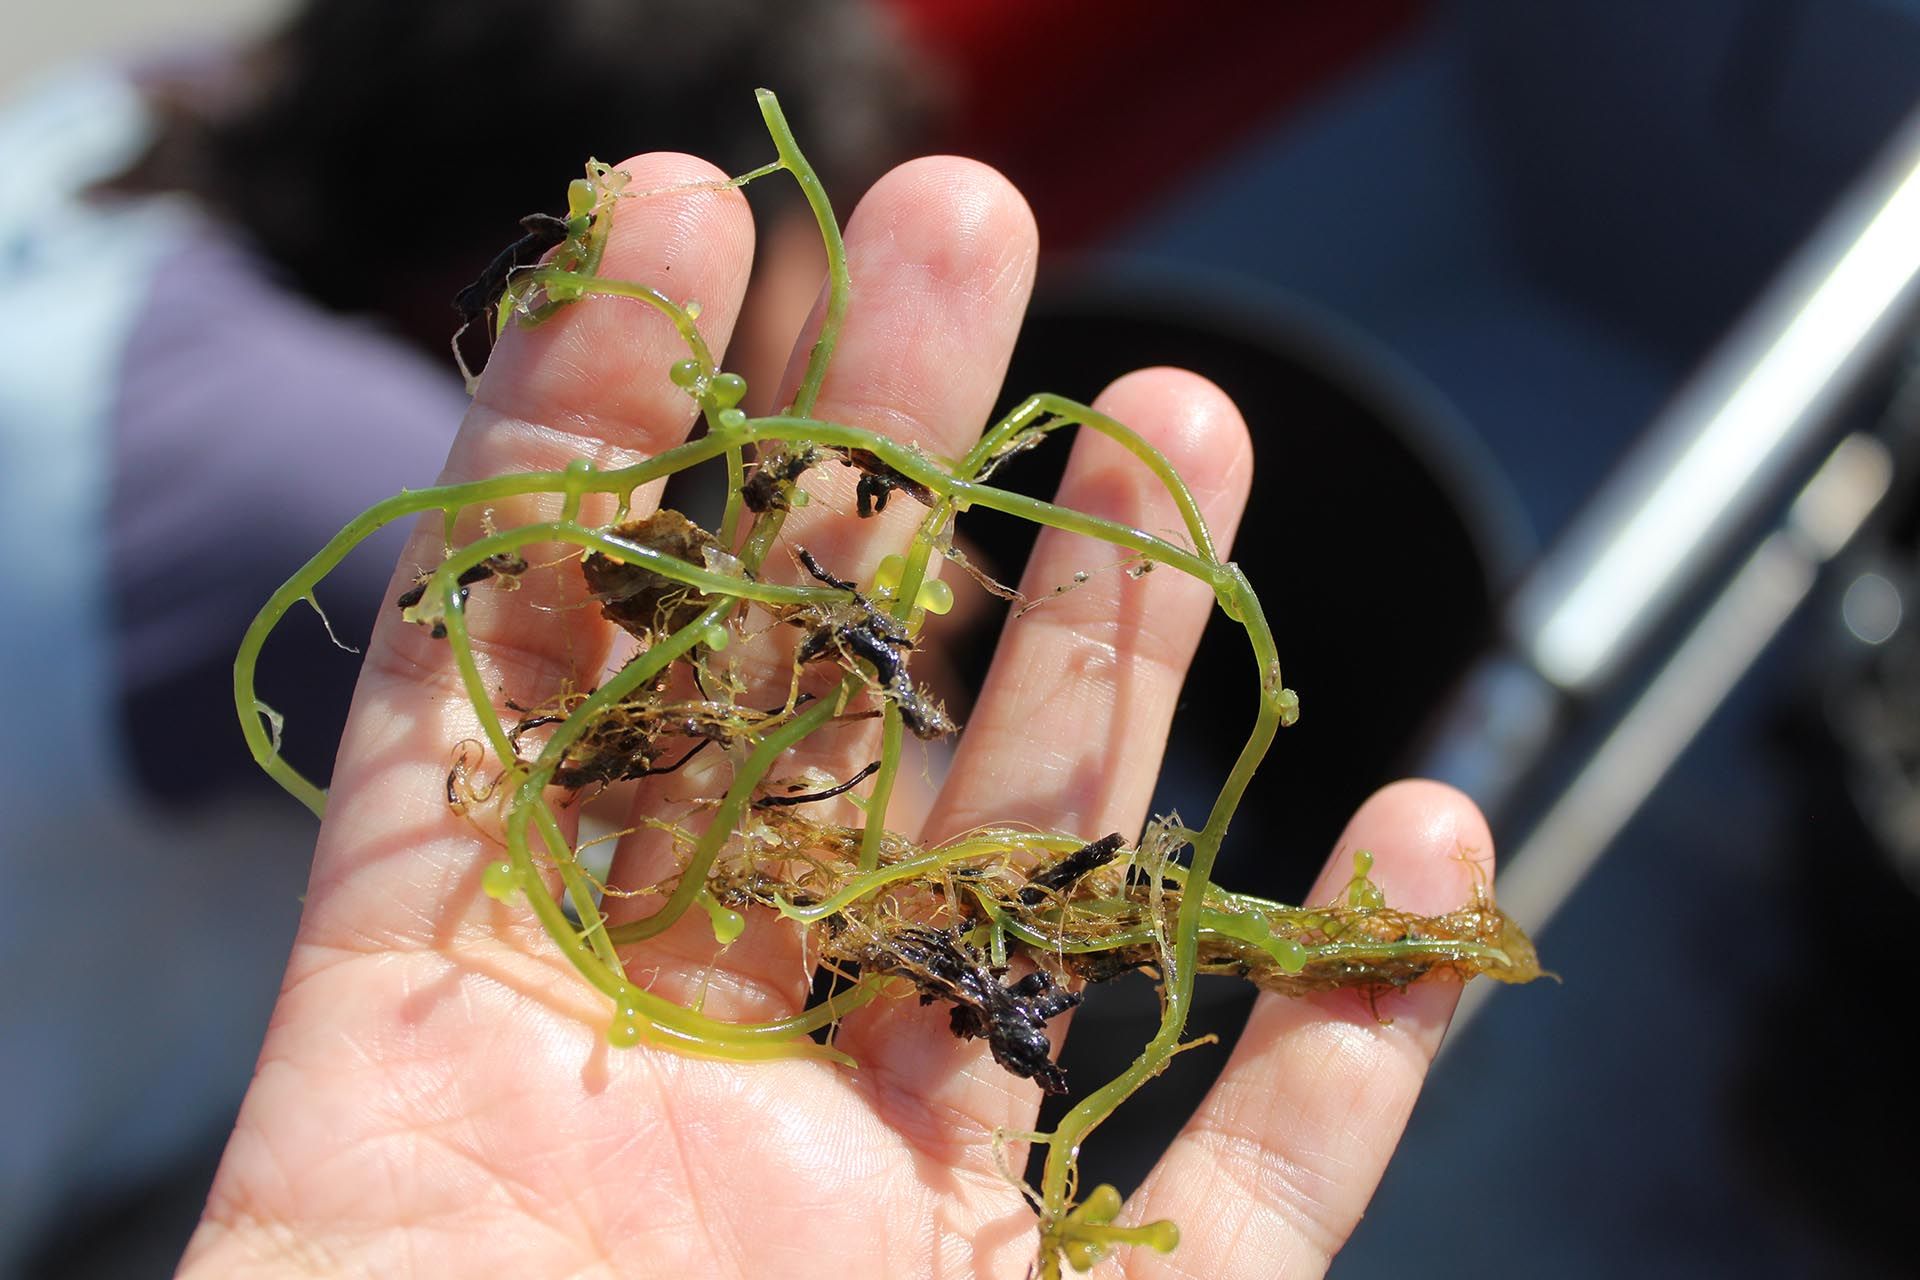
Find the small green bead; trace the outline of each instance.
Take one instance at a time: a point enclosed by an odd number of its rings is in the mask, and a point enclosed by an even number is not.
[[[1090,1271],[1105,1258],[1108,1249],[1102,1244],[1085,1240],[1072,1240],[1062,1244],[1062,1254],[1068,1266],[1075,1272],[1084,1273]]]
[[[620,1048],[634,1047],[645,1039],[644,1033],[648,1020],[640,1006],[638,989],[627,985],[616,997],[612,1020],[607,1031],[607,1039],[612,1046]]]
[[[744,915],[739,912],[716,904],[717,908],[710,912],[713,931],[716,941],[722,945],[729,944],[738,939],[745,930],[746,922]]]
[[[668,375],[673,384],[681,389],[691,391],[695,389],[700,382],[703,372],[699,362],[692,358],[686,358],[676,362],[669,368]]]
[[[888,554],[882,558],[875,568],[872,583],[875,594],[889,594],[899,586],[905,571],[905,562],[903,557],[897,554]]]
[[[1090,1225],[1104,1225],[1110,1223],[1121,1212],[1123,1201],[1116,1187],[1110,1184],[1100,1184],[1085,1199],[1074,1216],[1077,1220]]]
[[[1294,939],[1284,938],[1275,940],[1270,949],[1279,968],[1285,973],[1298,973],[1304,969],[1308,960],[1308,952],[1304,945]]]
[[[519,877],[509,862],[496,862],[488,866],[483,874],[482,887],[486,894],[497,901],[508,902],[520,891]]]
[[[747,391],[747,384],[744,378],[736,373],[726,372],[715,375],[711,380],[709,386],[709,393],[715,405],[721,409],[730,409],[740,403]]]
[[[730,640],[730,634],[724,626],[716,624],[706,628],[702,634],[701,643],[708,649],[712,651],[725,650]]]
[[[950,585],[940,579],[926,579],[921,585],[915,603],[918,608],[937,615],[945,615],[953,608],[954,594]]]
[[[1367,877],[1374,864],[1374,858],[1369,850],[1356,850],[1353,859],[1353,877],[1348,890],[1348,902],[1351,907],[1365,909],[1376,909],[1385,906],[1385,894]]]
[[[728,408],[723,410],[717,415],[719,426],[728,429],[737,429],[744,425],[747,419],[744,412],[736,408]]]

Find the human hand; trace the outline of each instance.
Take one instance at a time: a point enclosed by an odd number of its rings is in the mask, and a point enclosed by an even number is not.
[[[371,644],[338,762],[299,934],[259,1066],[183,1269],[187,1275],[236,1273],[1019,1276],[1033,1258],[1032,1213],[1002,1169],[1024,1150],[995,1136],[1032,1128],[1040,1092],[947,1031],[945,1009],[885,1000],[847,1016],[835,1041],[860,1067],[796,1060],[745,1064],[607,1047],[603,1010],[524,912],[481,893],[482,869],[499,855],[482,828],[442,804],[449,744],[476,735],[446,644],[386,610]],[[1172,1255],[1129,1249],[1103,1265],[1111,1275],[1317,1275],[1357,1221],[1395,1142],[1458,991],[1422,983],[1375,1012],[1352,991],[1291,1001],[1263,995],[1220,1080],[1121,1220],[1176,1219],[1185,1239]],[[935,839],[988,820],[1091,833],[1140,829],[1184,672],[1213,602],[1204,583],[1161,573],[1105,575],[1010,623],[944,783],[920,813],[894,819]],[[940,456],[963,452],[993,404],[1032,281],[1037,238],[1024,202],[996,173],[963,161],[936,158],[895,169],[861,202],[846,236],[858,293],[815,416],[869,426]],[[452,450],[449,480],[561,466],[577,455],[615,466],[678,444],[690,419],[686,397],[663,376],[680,342],[654,312],[596,300],[504,338]],[[745,287],[753,229],[739,194],[702,189],[623,205],[602,272],[701,300],[708,342],[722,349]],[[627,971],[653,991],[735,1020],[778,1018],[803,1007],[810,977],[795,931],[762,917],[724,951],[697,917],[636,948]],[[1245,424],[1219,390],[1188,374],[1153,369],[1119,381],[1097,403],[1158,446],[1186,478],[1223,546],[1247,501],[1252,462]],[[1375,851],[1374,877],[1402,907],[1440,912],[1467,900],[1484,871],[1457,856],[1491,841],[1468,801],[1436,785],[1401,784],[1363,805],[1341,843]],[[488,686],[527,706],[598,673],[612,630],[588,610],[548,614],[531,574],[519,592],[476,593],[470,632]],[[916,514],[904,500],[867,522],[851,517],[851,476],[832,466],[808,480],[817,500],[791,514],[784,541],[861,581],[903,544]],[[1178,525],[1167,494],[1112,442],[1087,431],[1074,446],[1061,501],[1141,529]],[[1038,596],[1084,565],[1085,543],[1045,531],[1023,585]],[[714,171],[685,157],[652,154],[625,164],[636,190],[712,180]],[[818,763],[838,771],[873,754],[856,725]],[[390,594],[439,555],[438,529],[422,531]],[[1329,866],[1311,901],[1327,901],[1347,881],[1345,866]],[[616,923],[644,908],[609,900]]]

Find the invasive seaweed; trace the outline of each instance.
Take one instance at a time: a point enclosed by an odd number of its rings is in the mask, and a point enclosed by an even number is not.
[[[1298,716],[1263,608],[1240,568],[1219,558],[1193,496],[1164,456],[1121,422],[1055,394],[1029,396],[957,459],[935,459],[866,428],[812,416],[850,301],[846,255],[830,206],[770,93],[759,100],[778,158],[724,186],[785,172],[797,180],[818,222],[830,262],[830,296],[799,387],[786,413],[750,418],[738,409],[746,384],[718,366],[698,331],[696,306],[597,272],[620,201],[634,198],[622,173],[594,162],[570,190],[567,217],[535,217],[458,301],[463,321],[532,324],[585,299],[632,299],[661,313],[688,348],[669,376],[699,408],[698,428],[686,442],[630,466],[522,473],[398,494],[358,516],[276,592],[248,630],[235,669],[235,702],[255,759],[318,815],[325,794],[279,756],[280,720],[255,694],[255,669],[268,634],[358,543],[387,522],[436,511],[444,518],[444,554],[394,605],[447,644],[482,736],[450,747],[446,802],[495,824],[504,856],[483,874],[487,893],[530,910],[565,957],[609,1002],[608,1040],[739,1061],[792,1057],[852,1061],[814,1035],[872,999],[905,993],[948,1006],[954,1035],[985,1040],[999,1065],[1058,1094],[1069,1084],[1049,1053],[1046,1023],[1081,1000],[1079,987],[1143,968],[1159,976],[1160,1023],[1128,1069],[1083,1097],[1051,1132],[1027,1136],[1047,1149],[1040,1187],[1028,1191],[1039,1220],[1039,1274],[1084,1268],[1124,1244],[1171,1250],[1178,1238],[1171,1222],[1116,1227],[1120,1195],[1104,1184],[1079,1198],[1076,1154],[1083,1138],[1179,1051],[1197,975],[1234,973],[1276,993],[1395,989],[1437,973],[1524,983],[1540,973],[1530,942],[1481,892],[1456,912],[1424,917],[1388,907],[1359,854],[1347,893],[1333,906],[1295,907],[1228,892],[1211,877],[1229,823],[1276,731]],[[941,738],[956,726],[914,674],[926,616],[951,604],[951,589],[930,571],[950,559],[988,589],[1007,596],[951,544],[956,518],[977,507],[1112,543],[1131,573],[1159,567],[1199,579],[1248,637],[1254,725],[1203,824],[1158,818],[1138,837],[987,826],[943,842],[919,843],[886,825],[907,736]],[[476,663],[465,614],[472,592],[514,589],[535,562],[572,578],[575,598],[636,638],[633,657],[600,683],[502,717]],[[793,1018],[734,1023],[656,995],[629,979],[623,950],[661,933],[694,909],[706,913],[721,944],[779,917],[807,930],[810,955],[839,976],[838,989]],[[673,870],[655,885],[605,885],[555,813],[582,791],[677,770],[711,747],[725,784],[696,804],[707,820],[698,831],[661,820]],[[1185,545],[986,483],[1000,463],[1070,426],[1115,439],[1168,490],[1180,514]],[[856,470],[855,513],[866,518],[902,496],[923,510],[908,548],[859,584],[801,547],[792,551],[812,582],[780,586],[761,572],[811,470],[833,464]],[[675,511],[629,514],[640,487],[701,465],[725,466],[726,508],[711,531]],[[846,778],[774,778],[783,754],[815,736],[869,732],[880,720],[880,759]],[[773,631],[792,638],[788,696],[752,701],[733,640]],[[495,528],[495,506],[528,494],[559,497],[558,517]],[[818,815],[827,801],[871,780],[860,825],[838,825]],[[610,894],[650,899],[652,913],[613,925],[598,905]],[[590,496],[611,495],[612,521],[581,517]]]

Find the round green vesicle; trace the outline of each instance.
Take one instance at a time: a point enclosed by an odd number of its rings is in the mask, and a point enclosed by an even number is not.
[[[708,388],[708,394],[714,406],[721,410],[732,409],[740,403],[747,391],[747,383],[740,374],[722,371],[711,378]]]
[[[668,371],[669,380],[677,387],[691,391],[699,386],[704,376],[704,372],[699,361],[692,358],[684,358],[672,364]]]
[[[482,887],[487,896],[499,902],[509,902],[521,891],[518,874],[510,862],[494,862],[487,865],[482,878]]]

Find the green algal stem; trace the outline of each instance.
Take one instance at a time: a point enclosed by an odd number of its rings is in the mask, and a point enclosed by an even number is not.
[[[835,351],[849,305],[852,287],[843,238],[824,188],[796,140],[774,93],[760,88],[755,95],[779,159],[743,177],[742,182],[785,168],[794,178],[815,219],[828,259],[829,290],[825,313],[789,411],[805,419],[814,409]],[[785,524],[785,510],[775,509],[757,517],[739,557],[748,572],[757,572]],[[744,483],[743,436],[734,439],[728,447],[729,493],[723,528],[723,545],[736,546],[738,524],[741,520],[741,494]]]
[[[524,775],[509,738],[493,706],[473,653],[464,605],[457,587],[449,584],[442,599],[444,614],[442,624],[471,707],[480,722],[481,730],[503,765],[502,785],[511,785]],[[618,980],[619,959],[608,941],[570,846],[543,803],[532,810],[550,854],[584,921],[593,914],[593,923],[586,928],[587,945],[604,969],[582,970],[604,989]],[[523,856],[526,844],[523,824],[516,833]],[[569,923],[567,933],[575,934]]]
[[[1227,564],[1227,580],[1215,588],[1222,610],[1243,624],[1251,642],[1259,680],[1260,708],[1254,727],[1201,830],[1192,837],[1192,853],[1170,946],[1162,959],[1163,1015],[1158,1033],[1128,1069],[1070,1110],[1056,1129],[1042,1178],[1045,1230],[1056,1233],[1067,1209],[1075,1153],[1087,1134],[1110,1116],[1123,1100],[1160,1071],[1179,1049],[1193,990],[1201,921],[1212,870],[1232,817],[1290,707],[1280,683],[1278,655],[1265,615],[1250,585],[1236,567]],[[1048,1235],[1049,1252],[1059,1243]]]
[[[805,1039],[812,1031],[865,1004],[878,994],[878,983],[863,984],[840,994],[825,1005],[788,1018],[760,1023],[727,1023],[637,988],[626,979],[617,958],[610,965],[573,924],[532,863],[526,832],[531,815],[545,807],[541,801],[516,807],[509,815],[506,834],[511,863],[537,920],[576,969],[614,1002],[619,1013],[643,1024],[642,1037],[680,1051],[734,1060],[812,1057],[852,1065],[848,1056]]]
[[[886,465],[952,502],[955,511],[978,507],[999,511],[1046,526],[1084,534],[1133,550],[1218,587],[1224,581],[1219,563],[1135,528],[988,485],[958,479],[923,454],[866,430],[834,423],[782,415],[747,420],[740,430],[753,440],[800,440],[875,453]],[[1157,454],[1145,441],[1139,441],[1140,446]],[[1210,539],[1196,541],[1197,545],[1210,545]]]
[[[870,871],[877,867],[887,830],[886,819],[903,751],[904,727],[898,707],[890,700],[883,704],[882,738],[880,764],[867,800],[858,863],[860,871]]]
[[[659,576],[696,589],[704,595],[782,606],[826,605],[848,600],[847,593],[834,588],[778,585],[710,571],[657,550],[606,534],[599,530],[564,520],[525,525],[472,542],[439,565],[428,587],[429,595],[443,595],[462,573],[498,555],[508,554],[537,543],[558,542],[573,544],[624,563],[642,566]],[[431,618],[416,605],[412,613],[415,620]]]
[[[733,834],[758,785],[779,757],[836,715],[842,701],[860,687],[857,680],[849,676],[835,696],[823,698],[762,739],[738,769],[732,783],[691,854],[672,893],[658,911],[642,919],[617,926],[610,932],[615,943],[623,945],[658,935],[682,916],[704,886],[708,871]]]
[[[255,693],[258,656],[278,622],[364,539],[394,520],[436,509],[449,517],[475,506],[531,494],[603,492],[620,494],[718,456],[742,443],[772,440],[801,441],[871,451],[889,466],[952,501],[956,509],[979,506],[1108,541],[1205,580],[1221,589],[1221,566],[1141,531],[1036,499],[953,478],[921,454],[861,428],[782,416],[748,420],[736,429],[720,430],[628,467],[604,471],[554,471],[517,474],[402,493],[369,508],[351,522],[273,594],[251,623],[235,661],[234,702],[253,758],[286,789],[319,816],[324,814],[325,793],[280,757],[263,716],[264,702]],[[754,524],[742,560],[749,572],[755,571],[779,534],[782,512],[774,511]]]
[[[904,727],[898,707],[889,700],[884,706],[881,767],[874,781],[867,805],[859,859],[860,870],[867,871],[878,865],[892,793],[903,753]],[[942,500],[924,520],[909,545],[890,610],[892,616],[903,624],[911,626],[919,593],[926,576],[934,540],[952,517],[952,502]]]
[[[266,705],[256,694],[258,661],[266,641],[289,610],[313,594],[317,585],[365,539],[393,521],[433,511],[442,512],[450,526],[458,513],[470,507],[537,493],[568,492],[575,487],[618,494],[716,455],[726,443],[703,440],[679,447],[630,468],[587,475],[566,471],[523,473],[400,493],[373,505],[354,518],[278,588],[251,621],[236,655],[233,680],[235,705],[250,752],[259,766],[318,817],[324,817],[326,793],[283,759],[268,724],[263,721]]]
[[[704,640],[708,630],[735,605],[731,599],[721,599],[690,623],[639,655],[583,701],[551,735],[533,765],[521,774],[506,821],[509,851],[544,926],[584,975],[609,994],[617,997],[627,984],[610,935],[603,926],[591,929],[592,944],[582,943],[562,909],[533,870],[526,842],[526,827],[532,813],[545,811],[544,790],[567,751],[605,709],[630,695]],[[567,883],[584,918],[592,903],[583,879],[577,888]],[[503,762],[517,759],[505,736],[496,746]],[[557,857],[564,881],[573,859]]]
[[[571,293],[616,297],[640,301],[667,316],[703,370],[712,370],[715,366],[709,347],[698,330],[694,317],[657,289],[631,282],[553,267],[544,267],[526,273],[524,280],[550,288],[561,284]]]
[[[571,898],[582,926],[580,932],[601,961],[616,973],[622,972],[623,966],[606,932],[605,918],[595,901],[593,891],[581,870],[573,848],[561,830],[554,814],[543,798],[531,806],[533,821],[561,878],[562,886]]]
[[[754,1038],[772,1038],[804,1036],[838,1021],[849,1013],[870,1003],[882,993],[886,978],[866,977],[844,990],[835,993],[799,1014],[775,1021],[749,1024],[732,1024],[741,1032]]]
[[[658,676],[668,665],[694,650],[735,605],[734,599],[725,596],[709,607],[682,628],[655,642],[584,699],[550,736],[522,785],[514,803],[539,797],[568,750],[606,710]]]
[[[783,901],[776,904],[782,916],[807,923],[823,920],[876,893],[891,884],[916,879],[941,868],[1017,851],[1067,853],[1079,848],[1086,842],[1073,835],[992,830],[881,868],[868,869],[816,904],[798,908]]]
[[[1069,425],[1085,426],[1111,437],[1144,463],[1173,497],[1196,553],[1208,562],[1218,561],[1211,535],[1193,493],[1164,454],[1130,427],[1080,402],[1044,392],[1030,397],[987,432],[956,469],[956,474],[971,478],[1010,438],[1029,428],[1045,434]],[[1034,424],[1036,419],[1049,415],[1051,419]]]
[[[720,532],[720,546],[729,548],[738,545],[740,525],[746,511],[742,495],[745,483],[744,456],[741,447],[728,448],[725,455],[728,481],[728,492],[724,508]]]
[[[759,107],[782,165],[793,175],[816,220],[828,256],[829,292],[826,309],[800,384],[790,407],[793,413],[804,416],[813,412],[842,328],[849,303],[851,284],[844,243],[825,190],[799,146],[773,92],[762,89],[755,91]]]

